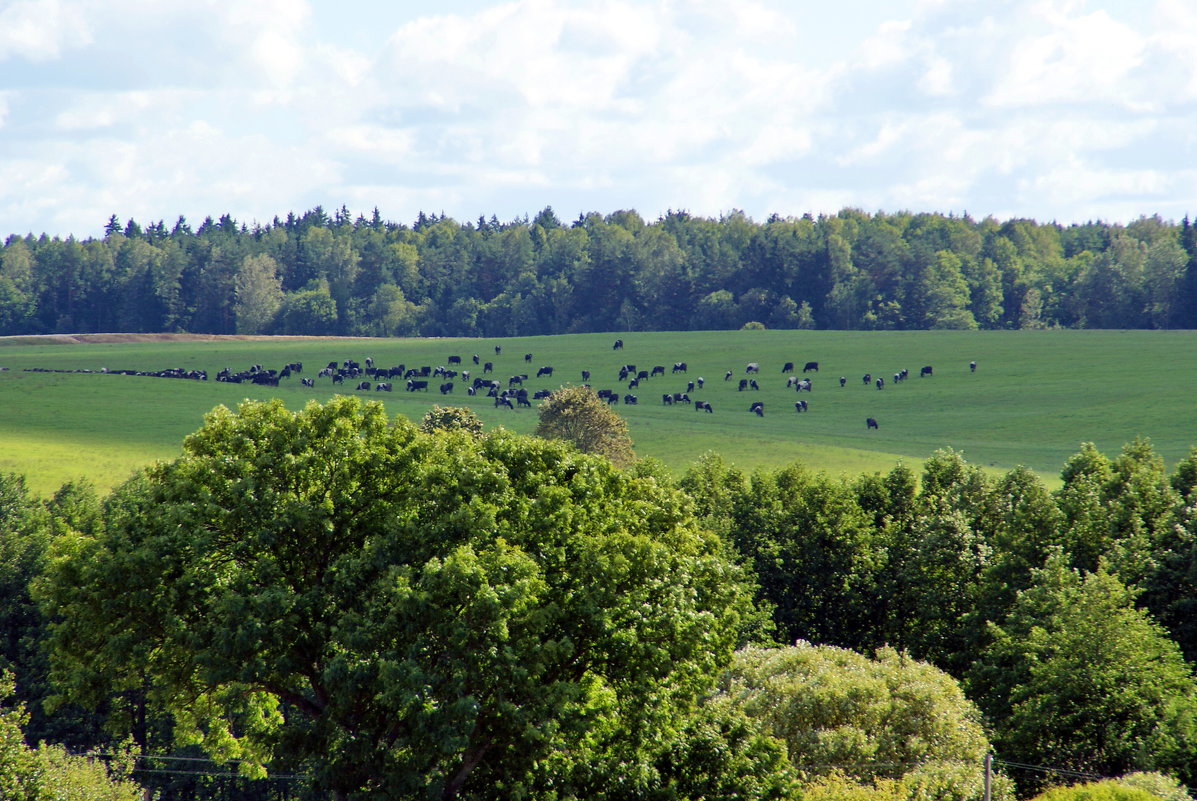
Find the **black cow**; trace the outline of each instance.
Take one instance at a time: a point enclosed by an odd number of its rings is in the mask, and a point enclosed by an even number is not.
[[[504,406],[510,409],[515,409],[509,397],[505,396],[496,396],[494,402],[495,409],[501,406]]]
[[[920,368],[920,378],[926,376],[933,376],[933,370],[932,366],[928,365]]]
[[[526,353],[524,357],[526,363],[530,363],[531,362],[533,358],[533,354],[531,353]]]
[[[449,364],[461,364],[461,357],[458,355],[452,355],[448,357],[447,362]]]
[[[625,394],[623,399],[625,404],[630,405],[635,405],[638,403],[638,399],[636,395],[630,394]]]
[[[866,423],[867,429],[879,429],[877,421],[874,418],[870,417],[866,419]]]
[[[480,363],[480,359],[479,355],[476,353],[472,355],[472,360],[475,365],[477,365]]]
[[[581,378],[583,382],[589,381],[590,377],[590,370],[581,370]]]
[[[624,344],[622,339],[615,339],[613,346],[613,350],[619,350],[624,348]]]
[[[804,366],[803,371],[804,373],[812,370],[818,373],[819,369],[819,363],[816,361],[808,361]]]
[[[651,376],[654,377],[658,375],[664,376],[665,370],[664,366],[654,366],[651,371]]]
[[[673,396],[669,393],[665,393],[662,397],[663,404],[668,405],[673,405]]]
[[[760,389],[758,383],[755,379],[749,379],[749,386],[752,390],[757,391]]]
[[[641,370],[636,373],[635,378],[638,380],[647,380],[650,378],[649,371]]]
[[[875,379],[875,387],[879,390],[883,389],[884,383],[883,378],[879,377]]]
[[[536,375],[537,378],[545,376],[551,377],[553,373],[554,368],[550,366],[544,366],[539,368]]]
[[[634,378],[628,382],[628,390],[633,389],[638,387],[640,379],[638,378]]]
[[[748,388],[748,379],[740,379],[738,386],[738,391],[743,391]]]
[[[493,363],[488,361],[484,363],[483,368],[483,373],[489,373],[493,371]]]
[[[783,374],[792,371],[794,368],[794,362],[785,362],[785,363],[781,371]]]
[[[679,403],[690,404],[691,400],[688,393],[673,393],[672,398],[674,403]]]
[[[803,400],[798,400],[794,405],[797,412],[804,412],[808,410],[808,405],[807,401]]]
[[[704,410],[709,413],[713,413],[713,409],[710,403],[706,401],[695,401],[694,406],[696,411]]]
[[[687,384],[687,393],[695,391],[695,382],[690,380]]]
[[[728,370],[725,374],[725,381],[729,380],[732,378],[733,372],[734,371]]]
[[[863,375],[863,384],[866,385],[870,384],[872,380],[871,374],[867,373]]]
[[[758,416],[763,417],[763,402],[754,402],[750,407],[750,412],[754,413]]]
[[[448,394],[452,393],[454,386],[453,382],[448,382],[440,385],[439,390],[442,395]]]
[[[501,346],[497,345],[495,346],[494,347],[494,352],[496,356],[501,354]]]
[[[977,365],[975,361],[971,361],[969,365],[970,369],[970,373],[971,372],[975,373]]]
[[[839,379],[839,383],[842,388],[846,385],[846,377],[842,375]]]
[[[406,388],[407,392],[413,392],[418,390],[427,391],[429,382],[426,380],[418,380],[412,379],[407,381]]]
[[[687,372],[687,363],[683,362],[678,362],[673,365],[672,369],[672,373],[683,372],[683,373]]]

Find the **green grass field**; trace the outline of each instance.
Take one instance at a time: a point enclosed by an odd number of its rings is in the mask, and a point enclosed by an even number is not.
[[[277,369],[291,361],[303,361],[307,378],[330,361],[372,357],[376,365],[445,365],[454,354],[477,376],[471,355],[493,362],[498,379],[552,365],[554,377],[526,381],[529,391],[581,382],[580,370],[591,370],[591,386],[629,392],[617,379],[619,364],[666,367],[666,375],[640,383],[638,405],[617,407],[627,419],[638,455],[654,457],[679,472],[708,449],[743,467],[778,466],[796,461],[834,474],[886,471],[900,461],[914,467],[938,448],[953,446],[974,464],[1002,471],[1024,463],[1053,483],[1064,461],[1086,440],[1111,456],[1137,436],[1149,437],[1170,468],[1197,443],[1197,332],[1115,331],[902,332],[719,331],[623,334],[624,350],[612,351],[613,334],[478,340],[454,339],[230,339],[71,344],[49,344],[28,338],[0,339],[0,416],[0,470],[26,474],[31,488],[46,495],[71,478],[86,477],[104,491],[125,479],[136,467],[178,455],[183,437],[201,426],[203,415],[215,405],[278,396],[291,408],[341,392],[383,401],[388,411],[417,420],[432,404],[473,406],[486,423],[528,433],[536,426],[536,409],[494,409],[489,398],[467,398],[461,380],[448,398],[436,392],[406,394],[397,380],[395,393],[354,393],[351,383],[336,391],[327,377],[308,390],[294,376],[277,389],[250,385],[97,374],[30,372],[25,368],[64,370],[203,368],[213,377],[223,366],[239,370],[256,363]],[[784,361],[821,363],[810,394],[785,389]],[[692,397],[711,402],[714,414],[662,404],[662,393],[680,391],[701,375],[707,381]],[[760,362],[759,392],[736,390],[748,362]],[[886,378],[882,391],[861,383],[865,372]],[[748,413],[751,401],[764,402],[764,418]],[[673,375],[669,370],[678,361],[688,362],[688,373]],[[912,375],[895,386],[891,376],[905,367]],[[810,411],[797,414],[793,401],[807,399]],[[919,378],[922,365],[933,365],[934,377]],[[877,418],[879,430],[866,431],[865,418]]]

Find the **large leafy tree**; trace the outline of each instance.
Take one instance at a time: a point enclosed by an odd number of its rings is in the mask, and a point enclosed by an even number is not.
[[[635,459],[626,421],[615,412],[587,386],[562,388],[541,404],[538,411],[539,419],[536,434],[541,437],[563,440],[572,444],[583,452],[603,456],[618,466],[626,466]]]
[[[379,404],[340,397],[293,414],[276,401],[212,411],[176,461],[156,466],[112,493],[101,535],[64,537],[38,593],[58,622],[53,633],[56,677],[67,695],[90,702],[113,690],[147,687],[149,701],[173,714],[177,733],[215,756],[307,770],[338,799],[356,796],[408,798],[510,797],[568,775],[570,759],[619,742],[626,764],[659,755],[661,735],[727,661],[749,604],[742,581],[717,540],[696,530],[683,497],[660,482],[618,472],[609,463],[555,443],[501,432],[482,437],[452,430],[423,434],[401,417],[389,422]],[[553,792],[568,798],[570,786],[557,783]]]
[[[1029,763],[1109,775],[1135,770],[1166,770],[1190,782],[1197,774],[1197,683],[1177,647],[1151,618],[1133,605],[1133,593],[1103,569],[1086,575],[1067,568],[1066,556],[1058,555],[1035,573],[1035,583],[1020,594],[1004,624],[994,628],[994,639],[970,674],[970,690],[996,726],[996,742],[1005,757]]]

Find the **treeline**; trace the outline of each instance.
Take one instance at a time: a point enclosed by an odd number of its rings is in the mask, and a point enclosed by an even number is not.
[[[179,738],[225,757],[276,758],[274,770],[303,774],[303,786],[239,779],[239,798],[292,799],[321,788],[336,797],[501,797],[514,786],[531,797],[857,799],[864,801],[980,800],[979,759],[992,748],[1007,769],[998,798],[1022,797],[1083,775],[1111,777],[1152,770],[1197,783],[1197,449],[1170,473],[1147,441],[1132,442],[1111,459],[1088,444],[1065,463],[1055,492],[1025,468],[993,477],[949,450],[933,454],[919,476],[901,465],[884,474],[834,478],[795,466],[744,473],[710,454],[675,481],[649,461],[619,471],[542,440],[483,431],[468,412],[427,416],[419,431],[351,398],[291,414],[275,402],[216,412],[186,445],[189,456],[133,479],[104,500],[74,484],[44,502],[29,495],[18,476],[0,476],[0,660],[32,714],[26,737],[105,751],[131,739],[141,755],[199,758],[202,752],[177,750]],[[165,798],[218,798],[231,784],[149,769],[136,775]],[[443,794],[437,775],[455,775],[464,763],[479,776]],[[1168,794],[1117,795],[1124,799],[1189,797],[1172,784]],[[470,763],[475,741],[500,755]],[[1017,766],[1059,769],[1062,773],[1020,772]]]
[[[107,331],[396,336],[512,336],[622,330],[730,329],[756,323],[769,328],[856,329],[1197,328],[1197,233],[1187,218],[1179,225],[1148,216],[1125,225],[1096,222],[1074,225],[908,213],[866,213],[850,208],[831,216],[769,219],[759,224],[738,211],[713,220],[675,211],[650,224],[634,211],[585,214],[567,225],[548,207],[531,219],[460,221],[421,213],[412,226],[350,214],[344,207],[331,216],[319,208],[252,227],[229,217],[207,218],[194,230],[182,216],[172,226],[111,219],[101,240],[10,235],[0,252],[0,334]]]

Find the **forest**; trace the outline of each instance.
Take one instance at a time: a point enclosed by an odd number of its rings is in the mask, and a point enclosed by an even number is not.
[[[344,396],[291,413],[278,400],[213,410],[176,460],[146,469],[104,498],[77,481],[45,499],[31,495],[18,475],[0,476],[0,654],[9,696],[0,706],[0,789],[6,798],[51,799],[44,777],[107,790],[87,798],[130,799],[147,786],[163,801],[455,798],[981,801],[985,754],[996,755],[990,798],[1185,800],[1197,774],[1197,449],[1169,472],[1148,441],[1134,441],[1110,457],[1086,445],[1062,466],[1060,488],[1051,492],[1029,469],[993,476],[947,449],[930,457],[919,475],[900,465],[885,473],[834,478],[799,465],[744,473],[710,453],[679,478],[631,452],[622,420],[587,389],[575,388],[542,407],[537,437],[485,430],[470,410],[434,407],[419,424],[385,415],[381,404]],[[92,753],[134,779],[107,779]]]
[[[110,219],[102,239],[11,234],[0,251],[0,335],[107,331],[390,336],[509,336],[614,331],[737,329],[749,326],[845,330],[1076,328],[1197,328],[1197,233],[1187,217],[1179,224],[1148,216],[1125,224],[1098,222],[1068,224],[921,213],[868,213],[850,208],[829,216],[752,220],[738,211],[711,220],[675,210],[650,223],[633,210],[583,214],[567,225],[548,206],[531,219],[460,221],[422,212],[410,226],[340,210],[330,216],[320,207],[263,224],[208,217],[194,229],[182,216],[172,225]]]

